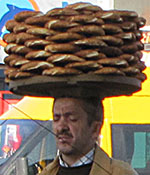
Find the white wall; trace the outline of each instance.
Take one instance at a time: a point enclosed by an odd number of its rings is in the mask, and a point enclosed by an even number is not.
[[[147,21],[146,25],[150,25],[150,0],[114,0],[114,8],[117,9],[132,10],[137,12],[139,16],[140,16],[144,17]]]
[[[37,3],[40,8],[40,9],[42,12],[46,12],[51,9],[59,7],[62,7],[62,2],[67,2],[65,3],[71,4],[76,2],[80,2],[80,0],[78,1],[79,0],[56,0],[58,1],[50,0],[36,0]],[[112,9],[114,6],[114,0],[81,0],[83,2],[91,2],[93,4],[98,5],[104,9]]]

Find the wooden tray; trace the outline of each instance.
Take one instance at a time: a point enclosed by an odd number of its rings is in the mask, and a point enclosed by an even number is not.
[[[81,74],[83,75],[75,76],[63,76],[59,77],[53,76],[36,76],[29,78],[12,81],[10,81],[9,86],[10,91],[11,91],[16,94],[21,95],[38,96],[61,97],[65,96],[76,97],[100,97],[100,98],[116,96],[125,95],[132,95],[132,93],[139,91],[141,88],[141,81],[135,78],[133,78],[122,76],[107,76],[109,75],[102,76],[90,74]]]

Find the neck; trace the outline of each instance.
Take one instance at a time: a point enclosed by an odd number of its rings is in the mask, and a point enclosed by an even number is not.
[[[89,152],[93,149],[91,148],[89,149],[83,153],[83,152],[79,154],[78,155],[76,151],[76,154],[71,154],[67,155],[69,154],[65,155],[67,154],[62,154],[62,158],[65,163],[67,163],[68,166],[72,166],[73,164],[79,160]]]

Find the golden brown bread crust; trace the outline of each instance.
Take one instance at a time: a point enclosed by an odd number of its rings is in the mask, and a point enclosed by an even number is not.
[[[113,24],[104,24],[101,26],[103,30],[104,30],[107,35],[112,35],[120,33],[124,32],[123,31],[121,28],[121,27],[118,26]]]
[[[9,20],[8,20],[5,25],[6,29],[11,32],[13,32],[13,29],[17,24],[18,26],[18,22],[13,19]]]
[[[14,67],[19,67],[29,62],[30,61],[24,58],[17,58],[15,59],[14,59],[9,62],[9,66]]]
[[[98,37],[89,37],[91,38],[86,38],[78,40],[73,42],[75,45],[82,46],[87,46],[96,47],[94,48],[99,47],[107,47],[108,45]]]
[[[139,60],[135,63],[131,65],[136,68],[137,68],[141,71],[144,71],[146,68],[146,66],[144,62],[143,61],[139,61]]]
[[[9,62],[15,59],[23,59],[25,57],[15,54],[11,54],[7,56],[4,58],[4,60],[5,64],[9,65]]]
[[[6,66],[4,72],[4,73],[6,76],[6,78],[9,74],[10,73],[16,71],[14,72],[18,71],[18,69],[13,67]]]
[[[11,48],[11,53],[17,54],[24,55],[30,52],[31,51],[33,50],[29,48],[24,45],[17,45]]]
[[[111,57],[117,57],[123,54],[123,52],[119,47],[111,46],[107,46],[109,47],[104,47],[99,49],[100,51],[101,52],[105,54],[106,56]]]
[[[104,58],[97,61],[97,62],[104,66],[107,66],[112,67],[110,66],[119,67],[125,67],[129,66],[128,62],[125,60],[117,58]]]
[[[80,14],[76,11],[77,10],[66,8],[54,8],[54,9],[47,11],[45,15],[49,17],[56,17],[61,16],[59,17],[64,16],[70,16],[74,15],[72,16]]]
[[[119,56],[119,58],[125,60],[129,63],[133,63],[138,61],[140,59],[138,57],[131,54],[123,54]]]
[[[40,47],[39,48],[41,47],[39,46],[43,47],[51,43],[50,42],[50,41],[43,39],[30,39],[28,40],[23,44],[27,47],[32,48]]]
[[[133,44],[128,44],[121,46],[121,51],[122,49],[123,53],[132,54],[136,52],[137,50],[138,52],[138,45],[137,47],[136,43],[131,43]]]
[[[128,18],[132,19],[136,17],[138,17],[138,15],[135,11],[121,10],[113,10],[114,13],[116,13],[125,19],[130,19]]]
[[[81,71],[71,68],[57,67],[53,67],[55,68],[45,69],[42,73],[42,75],[54,76],[58,76],[71,75],[76,75],[81,74]]]
[[[96,24],[100,25],[104,24],[104,21],[103,20],[98,18],[94,15],[90,14],[92,15],[83,14],[79,14],[81,15],[71,16],[67,18],[67,21],[74,22],[76,22],[84,25],[87,24]]]
[[[40,27],[31,27],[33,28],[29,28],[26,32],[26,33],[39,36],[39,37],[42,36],[52,36],[57,33],[56,31],[47,29],[48,28]]]
[[[95,22],[99,19],[97,18],[93,15],[86,15],[82,14],[81,16],[81,14],[79,15],[71,16],[67,18],[67,21],[71,22],[75,22],[83,24],[88,24],[97,23]]]
[[[143,52],[141,51],[136,51],[133,55],[139,58],[139,60],[141,60],[143,56]]]
[[[23,23],[18,23],[18,24],[14,26],[13,31],[15,33],[26,32],[26,30],[33,27],[32,25],[29,25],[22,22]]]
[[[25,58],[31,60],[39,60],[37,59],[42,60],[46,60],[46,58],[52,55],[50,52],[47,52],[43,50],[34,50],[30,52],[25,55]]]
[[[113,11],[109,10],[110,11],[103,11],[103,14],[102,12],[98,12],[94,15],[96,15],[96,17],[98,17],[102,18],[105,22],[114,23],[119,23],[123,22],[123,18],[118,14]]]
[[[8,79],[13,80],[24,78],[34,77],[33,76],[35,75],[33,73],[27,72],[13,71],[14,72],[10,72],[8,75]]]
[[[42,12],[40,11],[29,11],[25,10],[27,11],[22,11],[18,13],[14,16],[14,19],[19,22],[21,22],[30,17],[42,15]]]
[[[134,43],[138,48],[138,50],[143,50],[144,48],[144,43],[143,45],[142,41],[135,41]]]
[[[53,36],[45,38],[48,40],[59,42],[67,42],[75,40],[78,40],[83,38],[83,36],[79,34],[70,32],[61,32],[63,33],[59,33]]]
[[[105,35],[105,33],[101,26],[93,25],[82,25],[84,26],[80,26],[74,27],[72,28],[67,30],[68,32],[72,32],[79,33],[85,35]]]
[[[7,54],[11,54],[12,53],[11,49],[16,46],[18,45],[15,43],[11,43],[7,44],[4,48],[4,50]]]
[[[142,82],[145,81],[147,79],[147,76],[146,76],[147,75],[141,72],[131,76],[131,77],[133,77],[138,79],[141,80]],[[130,75],[129,76],[130,76]]]
[[[84,49],[86,50],[81,50],[77,52],[75,52],[75,56],[76,55],[80,57],[84,58],[88,60],[96,60],[102,58],[106,58],[106,55],[102,53],[100,53],[96,50],[92,49]]]
[[[39,26],[43,27],[51,18],[48,17],[44,15],[40,15],[42,16],[32,16],[26,19],[25,22],[26,24]]]
[[[79,50],[79,47],[74,45],[75,44],[67,43],[60,43],[58,44],[52,44],[48,45],[45,47],[45,51],[51,52],[54,53],[73,53]]]
[[[146,19],[143,17],[137,17],[132,20],[137,24],[138,29],[139,28],[140,28],[144,26],[145,24],[146,26]]]
[[[103,41],[107,44],[111,46],[120,46],[124,44],[123,40],[114,36],[106,35],[102,36],[98,36],[97,38],[101,39]]]
[[[86,60],[73,54],[54,54],[46,59],[48,60],[46,61],[53,63],[65,63],[78,62],[82,62]]]
[[[7,33],[3,36],[3,40],[7,43],[15,43],[16,41],[17,35],[14,33]]]
[[[119,69],[122,71],[127,75],[130,75],[140,73],[140,70],[138,68],[129,66],[129,67]]]
[[[44,70],[44,69],[48,69],[53,67],[55,66],[51,63],[49,63],[45,61],[31,61],[25,64],[20,67],[20,71],[27,72],[37,72],[37,74],[40,70],[40,72]]]
[[[101,7],[94,5],[90,4],[92,3],[77,2],[78,3],[68,5],[67,7],[66,5],[66,8],[70,8],[76,10],[88,10],[93,12],[102,11],[103,11]]]
[[[70,63],[65,66],[67,68],[74,68],[80,70],[84,72],[96,70],[103,67],[102,66],[102,65],[96,61],[83,61],[85,62],[80,62]]]
[[[59,30],[66,29],[80,25],[78,23],[66,21],[57,19],[51,19],[53,20],[49,20],[45,25],[46,28],[51,29],[53,29],[56,30],[54,29]]]
[[[127,42],[130,41],[136,41],[136,37],[135,33],[131,32],[125,32],[121,33],[114,35],[116,37],[122,39],[122,40]]]
[[[104,67],[100,69],[93,72],[94,74],[101,75],[123,75],[124,77],[125,73],[118,68],[112,67]]]
[[[125,22],[121,23],[123,24],[119,24],[120,27],[123,31],[128,32],[132,31],[137,30],[137,26],[136,23],[128,21]]]
[[[24,44],[24,42],[27,42],[25,41],[33,39],[37,39],[40,37],[30,34],[29,34],[25,32],[22,32],[15,35],[17,36],[16,39],[16,43],[19,44]]]
[[[138,30],[136,30],[132,32],[135,34],[137,40],[141,40],[143,36],[142,31]]]

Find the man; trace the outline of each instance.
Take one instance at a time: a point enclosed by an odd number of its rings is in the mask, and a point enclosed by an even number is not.
[[[44,169],[39,175],[76,175],[80,174],[81,175],[137,175],[137,173],[132,169],[130,165],[122,161],[116,160],[108,157],[108,156],[96,143],[97,138],[99,134],[103,121],[103,108],[102,104],[100,100],[95,98],[89,99],[69,98],[65,97],[63,98],[59,98],[54,100],[53,113],[54,117],[53,126],[54,133],[56,134],[56,141],[59,153],[55,160]]]

